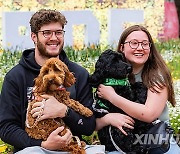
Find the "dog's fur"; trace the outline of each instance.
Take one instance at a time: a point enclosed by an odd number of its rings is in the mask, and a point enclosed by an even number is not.
[[[99,85],[104,83],[105,79],[109,78],[120,79],[124,79],[128,77],[128,75],[132,73],[132,69],[131,65],[126,62],[125,57],[123,53],[119,53],[111,50],[106,50],[106,51],[102,53],[96,63],[95,67],[95,71],[90,77],[90,85],[92,85],[92,87],[97,88]],[[141,134],[147,130],[145,129],[148,129],[149,124],[142,122],[138,120],[134,119],[135,121],[134,130],[124,127],[123,128],[127,133],[129,135],[125,136],[118,128],[111,126],[111,133],[114,141],[120,148],[122,150],[126,152],[133,152],[131,151],[138,153],[142,150],[140,147],[133,145],[133,143],[136,139],[134,134]],[[136,83],[132,85],[123,85],[125,86],[117,85],[112,85],[112,86],[115,90],[117,94],[132,101],[136,101],[138,103],[143,103],[144,105],[147,95],[147,88],[141,83]],[[119,113],[126,114],[125,112],[115,106],[111,103],[106,100],[99,98],[97,94],[95,92],[95,97],[94,112],[95,116],[99,118],[103,116],[108,113]],[[112,151],[116,150],[116,149],[112,143],[109,134],[109,128],[110,126],[107,126],[98,131],[98,135],[101,143],[105,145],[107,151]],[[104,106],[100,105],[97,101],[101,101],[104,105]]]
[[[65,129],[61,132],[61,136],[65,134],[67,126],[65,124],[61,118],[51,119],[47,119],[40,121],[38,121],[38,119],[41,115],[40,114],[37,118],[33,118],[31,114],[32,106],[35,102],[44,100],[41,96],[43,94],[47,94],[55,97],[59,102],[64,104],[83,115],[87,117],[92,116],[93,112],[89,109],[81,104],[77,101],[70,99],[70,93],[66,91],[65,87],[69,87],[75,83],[75,79],[74,75],[70,72],[68,68],[62,61],[57,58],[51,58],[46,61],[46,62],[42,67],[38,76],[35,80],[35,85],[34,87],[35,89],[33,93],[35,99],[29,102],[27,112],[26,123],[26,127],[25,129],[29,136],[33,138],[38,139],[46,140],[51,133],[57,128],[63,125]],[[84,145],[81,147],[77,142],[73,141],[67,146],[62,148],[63,151],[69,151],[73,153],[74,154],[85,154]]]

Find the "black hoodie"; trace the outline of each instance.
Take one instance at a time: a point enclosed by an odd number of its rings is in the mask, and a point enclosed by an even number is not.
[[[34,84],[34,78],[38,76],[41,66],[38,65],[35,60],[34,55],[35,54],[34,49],[30,49],[24,51],[19,63],[6,74],[2,88],[0,99],[0,138],[5,142],[10,144],[14,146],[16,151],[32,146],[40,146],[42,141],[43,140],[38,140],[30,138],[24,130],[25,126],[26,113],[28,102],[28,97],[30,96],[30,92]],[[91,108],[93,101],[92,95],[92,91],[88,83],[88,79],[89,75],[86,69],[75,63],[70,61],[67,57],[64,51],[62,50],[60,55],[60,59],[66,64],[71,72],[73,72],[76,79],[76,84],[67,89],[70,93],[70,97],[78,101],[85,106]],[[91,118],[86,118],[71,109],[67,117],[63,118],[64,122],[68,125],[74,135],[81,136],[82,134],[86,135],[90,135],[94,131],[95,127],[95,120],[94,116],[90,117]]]

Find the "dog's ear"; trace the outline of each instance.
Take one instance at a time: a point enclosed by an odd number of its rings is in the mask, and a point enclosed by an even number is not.
[[[127,60],[125,56],[124,52],[120,51],[118,53],[122,60],[122,61],[127,62]]]
[[[97,88],[99,85],[100,84],[103,82],[103,74],[101,72],[97,71],[95,71],[91,76],[90,74],[89,81],[90,86],[95,87],[93,88]]]
[[[110,67],[110,62],[109,60],[111,59],[113,51],[109,49],[105,50],[104,52],[102,52],[97,61],[95,65],[95,71],[90,77],[90,85],[96,88],[99,84],[103,83],[104,80],[107,76],[107,68]]]
[[[65,87],[69,87],[73,85],[75,82],[75,78],[72,72],[70,72],[67,66],[63,63],[63,67],[65,74],[64,85]]]
[[[45,87],[46,88],[44,83],[43,82],[43,75],[41,74],[39,74],[37,78],[36,76],[35,80],[34,78],[35,84],[36,87],[34,92],[38,92],[37,93],[45,91]]]
[[[91,76],[90,74],[89,82],[91,86],[97,88],[99,84],[101,84],[103,81],[105,77],[105,73],[104,75],[105,69],[105,65],[102,55],[101,55],[97,61],[95,65],[95,70],[93,74]]]

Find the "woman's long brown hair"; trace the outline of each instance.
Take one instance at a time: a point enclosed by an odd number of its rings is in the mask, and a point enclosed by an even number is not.
[[[176,104],[174,91],[172,77],[170,72],[165,62],[160,54],[157,50],[154,43],[152,38],[148,30],[144,27],[140,25],[133,25],[125,30],[121,35],[120,39],[119,40],[117,51],[122,53],[121,48],[124,44],[125,41],[129,34],[133,32],[134,31],[142,31],[146,33],[148,37],[151,44],[150,50],[150,54],[148,59],[145,64],[142,71],[142,80],[145,85],[149,90],[149,88],[153,88],[155,90],[153,87],[155,86],[161,89],[162,88],[165,86],[167,87],[168,93],[168,100],[172,105],[173,107]]]

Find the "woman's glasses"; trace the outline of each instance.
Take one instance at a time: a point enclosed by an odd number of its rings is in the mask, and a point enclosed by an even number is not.
[[[139,41],[134,39],[133,40],[125,42],[124,43],[124,44],[129,43],[129,46],[133,49],[137,49],[139,46],[140,43],[142,47],[144,50],[150,49],[151,45],[151,43],[150,42],[145,40],[141,42],[137,42]]]

